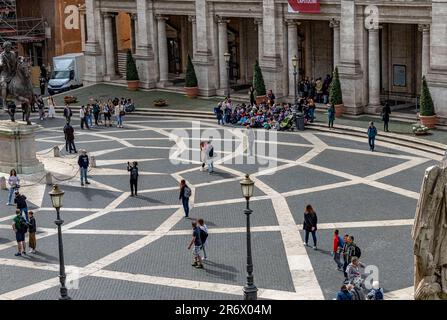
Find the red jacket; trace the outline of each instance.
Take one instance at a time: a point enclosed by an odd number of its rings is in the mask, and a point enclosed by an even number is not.
[[[339,236],[334,234],[333,243],[333,252],[337,252],[337,250],[339,246]]]

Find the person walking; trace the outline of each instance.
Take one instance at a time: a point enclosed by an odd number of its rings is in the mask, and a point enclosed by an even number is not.
[[[351,263],[347,266],[346,272],[347,274],[347,278],[348,282],[352,283],[361,276],[361,273],[360,268],[364,268],[365,267],[360,261],[358,257],[352,257]]]
[[[342,252],[343,260],[343,270],[345,279],[347,279],[346,269],[350,261],[349,256],[348,258],[348,253],[350,250],[351,243],[350,242],[350,237],[347,233],[343,238],[344,243]]]
[[[84,124],[88,130],[89,128],[87,121],[87,110],[86,110],[84,105],[82,105],[79,113],[80,121],[80,125],[82,130],[84,130]]]
[[[103,108],[104,116],[104,121],[105,127],[110,126],[108,127],[112,127],[111,118],[111,105],[110,107],[109,103],[105,103],[107,104],[104,104],[104,110]]]
[[[20,179],[17,175],[17,173],[15,169],[11,169],[10,171],[10,175],[8,179],[9,191],[8,196],[8,200],[7,205],[9,206],[14,205],[13,201],[13,197],[15,193],[15,192],[20,186]]]
[[[190,188],[187,185],[185,180],[181,180],[180,187],[179,201],[181,199],[185,214],[185,218],[188,218],[189,216],[189,199],[191,196],[192,192]]]
[[[95,126],[99,126],[99,122],[98,122],[99,120],[100,108],[98,104],[98,103],[95,102],[93,105],[93,114],[95,122]]]
[[[36,236],[37,226],[33,211],[29,211],[29,226],[28,230],[29,240],[29,249],[30,247],[29,253],[31,253],[35,254],[36,252],[36,244],[37,246]]]
[[[339,271],[343,271],[343,264],[340,260],[340,256],[342,252],[344,244],[344,243],[342,239],[339,235],[339,230],[336,229],[334,232],[333,241],[333,253],[334,261],[335,261],[337,265],[337,268]]]
[[[88,124],[88,128],[91,128],[93,125],[93,113],[91,104],[88,104],[86,108],[86,123]]]
[[[120,103],[116,105],[114,111],[117,123],[117,127],[119,128],[123,128],[123,119],[125,114],[124,107],[121,103]]]
[[[251,86],[248,93],[249,95],[250,104],[252,107],[256,105],[255,93],[253,92],[255,91],[253,87],[254,86]]]
[[[129,161],[127,164],[127,171],[130,172],[130,181],[131,197],[135,196],[136,198],[137,194],[138,180],[139,174],[137,165],[139,164],[135,161],[134,161],[132,166],[131,166]]]
[[[90,182],[88,180],[87,176],[89,164],[89,158],[86,152],[86,150],[81,150],[81,154],[78,159],[78,163],[80,170],[80,174],[81,186],[84,186],[84,179],[86,184],[90,184]]]
[[[206,145],[206,159],[208,167],[208,173],[211,174],[214,172],[213,158],[214,156],[214,148],[209,140]]]
[[[47,98],[48,110],[48,115],[49,119],[50,117],[54,119],[55,115],[56,117],[55,107],[55,103],[53,97],[51,95]]]
[[[373,122],[371,121],[369,124],[368,130],[367,131],[369,147],[370,147],[370,151],[372,151],[373,152],[375,148],[375,139],[377,135],[377,128],[375,127]]]
[[[249,151],[248,154],[249,156],[253,156],[254,154],[253,149],[255,142],[255,133],[253,129],[249,125],[247,129],[248,130],[247,134],[248,150]]]
[[[390,119],[391,109],[388,102],[387,102],[383,108],[382,111],[381,116],[382,114],[382,119],[384,123],[384,130],[385,132],[389,132],[389,123]]]
[[[337,294],[336,300],[352,300],[352,295],[348,289],[346,285],[342,285],[342,286],[340,290]]]
[[[335,108],[333,104],[328,104],[328,125],[329,129],[334,128],[335,112]]]
[[[75,154],[77,153],[76,148],[74,142],[75,137],[74,136],[74,128],[69,124],[71,123],[67,122],[63,129],[65,137],[65,144],[66,152],[72,153],[73,150]]]
[[[19,190],[17,189],[16,188],[15,194],[15,198],[14,203],[16,204],[18,211],[19,209],[26,222],[29,223],[28,210],[28,208],[26,200],[27,199],[25,195],[20,194]]]
[[[36,103],[38,107],[39,118],[42,122],[45,118],[45,106],[41,96],[39,96],[36,101]]]
[[[200,218],[199,220],[198,218],[198,223],[200,230],[200,234],[202,245],[201,249],[203,250],[204,255],[203,260],[207,260],[206,245],[207,245],[208,233],[208,228],[206,224],[204,223],[204,219]]]
[[[308,246],[309,234],[310,232],[312,235],[314,245],[312,249],[317,250],[317,240],[316,236],[317,226],[317,217],[316,213],[310,204],[308,206],[307,204],[304,214],[304,220],[303,227],[305,231],[305,246]]]
[[[71,120],[72,115],[72,111],[68,104],[66,104],[64,108],[63,115],[64,113],[64,117],[65,117],[67,122],[70,122]]]
[[[193,254],[194,262],[193,260],[192,266],[199,269],[203,269],[202,259],[200,255],[200,251],[202,246],[202,244],[200,236],[200,229],[197,225],[197,221],[193,221],[192,223],[192,227],[193,231],[192,238],[188,247],[189,251],[194,244]]]
[[[224,125],[223,115],[222,104],[223,103],[219,103],[217,107],[216,106],[215,111],[216,117],[218,121],[218,125]]]
[[[200,171],[205,171],[206,159],[206,142],[201,141],[200,144],[200,156],[201,166]]]
[[[46,88],[46,82],[47,82],[46,78],[45,78],[41,76],[39,79],[40,94],[43,96],[44,94],[45,96]]]
[[[15,234],[18,247],[18,252],[14,255],[17,256],[21,256],[22,254],[26,255],[26,251],[25,236],[26,233],[28,228],[28,224],[27,223],[21,214],[21,212],[18,208],[16,211],[16,216],[14,217],[12,227]]]

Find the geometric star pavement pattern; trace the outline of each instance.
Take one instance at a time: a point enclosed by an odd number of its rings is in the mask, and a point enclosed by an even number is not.
[[[210,175],[199,171],[198,148],[200,137],[192,135],[188,139],[178,133],[198,130],[196,120],[126,116],[124,129],[104,128],[81,131],[75,118],[76,144],[78,149],[84,148],[96,159],[97,167],[91,170],[90,187],[80,187],[78,176],[71,178],[77,170],[77,156],[65,154],[61,118],[40,122],[44,128],[37,134],[36,141],[39,157],[58,180],[65,192],[62,213],[64,250],[67,274],[70,280],[79,279],[79,289],[68,292],[74,299],[241,299],[246,273],[245,220],[239,182],[245,173],[249,172],[257,187],[251,200],[252,216],[252,240],[255,281],[260,299],[333,299],[343,279],[330,255],[333,228],[354,235],[357,243],[362,249],[362,260],[366,265],[378,265],[380,282],[388,298],[411,298],[413,276],[411,231],[419,189],[425,169],[440,159],[435,155],[378,141],[376,153],[368,150],[366,139],[348,136],[334,136],[329,133],[308,131],[298,133],[278,132],[276,141],[269,141],[268,145],[277,155],[257,155],[258,159],[277,161],[274,169],[253,164],[234,164],[233,158],[248,159],[241,128],[218,127],[214,121],[200,120],[200,128],[206,140],[207,129],[217,128],[233,138],[233,148],[223,150],[224,141],[212,138],[218,158],[215,164],[216,174]],[[21,191],[28,196],[30,208],[34,209],[38,223],[38,254],[19,258],[14,257],[16,246],[10,225],[13,209],[2,204],[0,219],[0,299],[57,299],[58,292],[57,232],[54,223],[55,214],[48,195],[50,187],[43,184],[34,184],[25,180]],[[185,178],[192,189],[190,217],[203,217],[210,228],[209,258],[203,271],[190,267],[191,253],[186,247],[191,235],[190,220],[185,219],[178,197],[178,182]],[[302,229],[303,209],[309,202],[316,208],[319,220],[319,251],[304,247]],[[140,163],[139,198],[130,198],[126,162],[135,160]],[[59,145],[64,155],[60,158],[53,158],[51,150],[54,145]],[[170,159],[183,159],[182,164],[174,164]],[[258,135],[257,145],[265,143]],[[6,198],[7,191],[2,191],[2,199]]]

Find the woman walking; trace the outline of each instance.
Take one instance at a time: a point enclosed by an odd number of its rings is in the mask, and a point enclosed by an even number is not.
[[[375,139],[377,135],[377,128],[375,127],[373,122],[371,121],[369,124],[369,126],[367,131],[369,147],[370,147],[370,151],[374,151],[375,147]]]
[[[55,111],[55,105],[53,97],[50,95],[47,100],[48,108],[48,117],[54,118],[56,114]]]
[[[185,180],[181,180],[180,187],[179,201],[180,200],[181,200],[185,213],[185,218],[188,218],[189,216],[189,199],[191,196],[191,190],[187,185]]]
[[[10,171],[10,175],[8,179],[9,188],[8,201],[7,205],[9,206],[13,206],[14,205],[14,201],[13,196],[15,195],[15,191],[18,190],[20,184],[20,180],[19,177],[18,177],[15,169],[13,169]]]
[[[200,142],[200,155],[201,167],[200,171],[202,172],[205,171],[206,159],[206,142],[202,142],[204,141]]]
[[[308,247],[309,233],[313,234],[312,235],[314,245],[313,248],[315,251],[317,248],[317,240],[316,236],[317,226],[317,216],[311,205],[307,205],[304,214],[304,219],[303,228],[305,231],[305,241],[304,245]]]

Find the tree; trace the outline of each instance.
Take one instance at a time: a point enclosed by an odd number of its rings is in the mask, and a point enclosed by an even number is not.
[[[423,116],[434,116],[435,114],[434,105],[429,88],[426,81],[425,76],[424,76],[422,80],[422,88],[420,100],[420,115]]]
[[[198,85],[198,83],[195,71],[194,66],[191,59],[190,55],[188,53],[188,58],[186,74],[185,79],[185,87],[197,87]]]
[[[266,94],[266,90],[264,81],[261,68],[260,68],[258,60],[256,60],[256,62],[254,66],[254,69],[253,86],[257,96],[265,96]]]
[[[128,50],[127,53],[127,62],[126,79],[129,81],[138,81],[139,79],[138,71],[136,65],[135,61],[132,55],[131,50]]]
[[[329,94],[330,98],[330,103],[334,105],[338,105],[343,104],[343,102],[341,86],[339,78],[338,67],[336,67],[333,73],[333,78],[330,86],[330,90]]]

